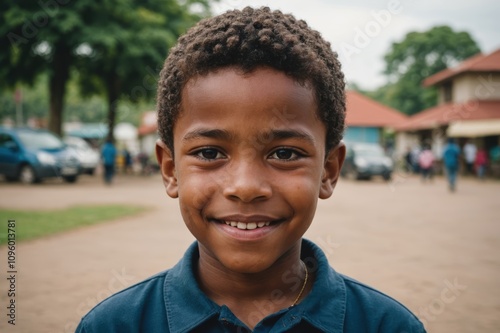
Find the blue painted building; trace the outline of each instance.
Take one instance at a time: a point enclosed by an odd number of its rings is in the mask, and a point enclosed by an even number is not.
[[[392,129],[409,118],[406,115],[398,111],[373,100],[366,96],[358,92],[349,90],[346,94],[347,106],[346,122],[347,128],[344,137],[345,142],[355,142],[378,143],[383,144],[382,139],[382,134],[384,129]]]

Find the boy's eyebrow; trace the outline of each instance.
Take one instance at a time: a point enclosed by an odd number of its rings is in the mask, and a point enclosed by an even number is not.
[[[300,139],[308,142],[313,145],[315,144],[315,141],[313,137],[309,134],[305,132],[298,130],[287,129],[285,130],[272,130],[268,132],[265,136],[265,137],[275,139],[290,139],[288,138]]]
[[[299,130],[286,129],[282,130],[271,130],[259,136],[267,139],[265,140],[280,140],[287,139],[291,138],[304,140],[313,145],[316,143],[314,139],[311,135]],[[219,129],[213,129],[199,128],[189,132],[183,137],[182,141],[188,141],[196,139],[205,138],[211,138],[229,141],[233,140],[233,135],[229,132],[225,130]]]
[[[189,132],[184,136],[182,140],[185,141],[202,138],[210,138],[226,140],[231,140],[232,136],[228,131],[219,129],[211,129],[199,128]]]

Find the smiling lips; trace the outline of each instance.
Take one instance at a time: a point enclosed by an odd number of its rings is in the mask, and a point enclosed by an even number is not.
[[[266,222],[250,222],[248,223],[236,221],[224,221],[225,224],[239,229],[246,230],[252,230],[257,228],[261,228],[265,226],[269,226],[271,222],[270,221]]]

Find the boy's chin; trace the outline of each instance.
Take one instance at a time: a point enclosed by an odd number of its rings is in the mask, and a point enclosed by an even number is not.
[[[289,251],[280,251],[276,248],[271,249],[251,250],[245,250],[244,248],[240,250],[234,250],[217,254],[216,259],[226,270],[236,274],[258,274],[264,272],[274,266],[278,262],[284,259],[283,256],[283,252],[287,253]]]
[[[231,272],[237,274],[257,274],[265,271],[271,267],[278,259],[271,255],[262,252],[256,253],[250,253],[242,251],[241,253],[236,253],[233,251],[230,253],[225,253],[217,255],[216,259],[223,269]]]
[[[221,263],[225,268],[233,273],[240,274],[258,274],[263,272],[267,270],[272,264],[273,263],[270,264],[262,262],[253,264],[251,263],[245,263],[225,262],[221,262]]]

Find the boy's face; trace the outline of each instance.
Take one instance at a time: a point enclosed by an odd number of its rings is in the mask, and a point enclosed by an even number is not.
[[[299,84],[281,72],[267,68],[260,68],[245,76],[234,68],[225,68],[189,81],[182,92],[182,110],[174,127],[174,157],[162,142],[157,145],[157,152],[167,192],[171,197],[178,197],[183,218],[188,228],[199,242],[201,259],[208,258],[235,272],[248,273],[263,271],[277,261],[300,250],[300,240],[312,222],[318,198],[327,198],[332,194],[345,154],[345,148],[341,144],[325,155],[326,128],[317,115],[317,107],[312,89]]]

